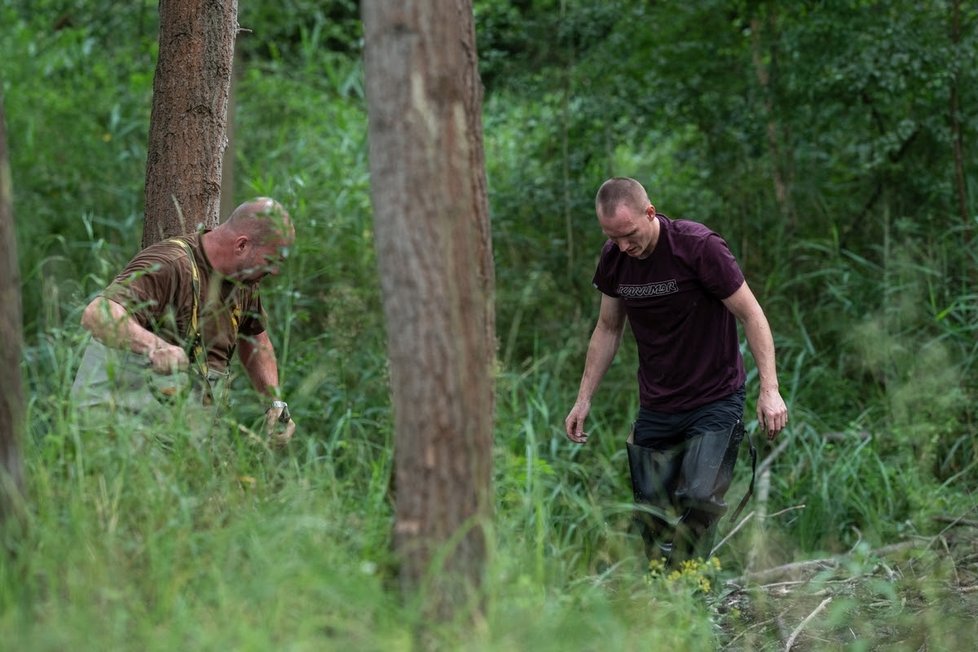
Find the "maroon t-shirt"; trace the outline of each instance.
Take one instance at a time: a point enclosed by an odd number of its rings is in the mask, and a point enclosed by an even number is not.
[[[648,409],[670,413],[686,411],[730,395],[745,383],[745,375],[735,316],[721,303],[744,284],[744,276],[725,241],[704,225],[691,221],[675,220],[657,213],[660,229],[659,238],[651,256],[642,260],[625,255],[610,239],[604,246],[593,281],[595,287],[608,296],[623,299],[629,324],[636,339],[639,358],[638,376],[641,405]]]
[[[122,305],[144,327],[174,345],[188,347],[191,343],[186,341],[190,328],[194,297],[192,270],[186,251],[179,245],[167,240],[152,245],[139,252],[100,295]],[[197,267],[200,282],[199,327],[208,367],[220,371],[227,369],[238,338],[257,335],[265,330],[265,318],[257,283],[237,283],[215,272],[202,246],[200,233],[179,237],[189,245]]]

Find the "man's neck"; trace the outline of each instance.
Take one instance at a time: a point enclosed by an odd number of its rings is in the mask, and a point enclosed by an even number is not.
[[[661,226],[656,214],[652,216],[651,221],[652,231],[647,257],[651,256],[654,252],[657,245],[660,234]]]
[[[229,276],[231,271],[227,268],[226,263],[222,254],[223,249],[220,242],[220,234],[215,231],[206,231],[200,237],[201,249],[207,261],[213,270],[222,276]]]

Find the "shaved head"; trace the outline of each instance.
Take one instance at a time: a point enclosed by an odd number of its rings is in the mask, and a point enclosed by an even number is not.
[[[260,197],[246,202],[237,207],[226,220],[213,230],[202,234],[202,245],[215,270],[226,276],[233,277],[243,281],[258,281],[268,275],[277,274],[279,266],[287,257],[295,241],[295,230],[289,214],[279,202],[267,197]]]
[[[602,184],[597,193],[595,203],[596,212],[599,216],[611,216],[619,206],[623,204],[639,213],[644,213],[646,209],[651,203],[643,186],[637,181],[631,178],[623,177],[615,177],[609,179]]]
[[[656,217],[655,207],[651,203],[643,186],[635,180],[627,177],[615,177],[609,179],[602,184],[597,193],[595,202],[598,221],[604,233],[623,253],[634,258],[643,259],[650,256],[657,243],[659,231],[659,223]]]
[[[260,242],[266,243],[278,240],[291,244],[294,240],[295,232],[289,214],[279,202],[267,197],[261,197],[243,203],[234,210],[223,225],[235,233],[244,234]]]

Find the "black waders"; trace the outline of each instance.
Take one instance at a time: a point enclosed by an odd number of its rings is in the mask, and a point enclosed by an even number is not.
[[[679,444],[659,450],[636,445],[631,434],[626,443],[634,499],[637,505],[632,522],[644,541],[646,555],[650,561],[664,558],[670,566],[677,567],[686,559],[708,557],[713,545],[717,523],[728,508],[723,498],[731,483],[739,446],[745,435],[743,423],[739,419],[731,428],[721,431],[703,433]]]

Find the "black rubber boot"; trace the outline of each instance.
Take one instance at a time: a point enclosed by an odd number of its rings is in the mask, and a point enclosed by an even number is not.
[[[673,550],[673,526],[669,519],[670,513],[675,513],[670,497],[671,490],[679,480],[683,457],[681,449],[660,451],[636,445],[630,436],[626,444],[633,495],[636,506],[633,517],[633,527],[642,537],[647,558],[651,561],[663,558],[670,560]]]
[[[702,434],[689,441],[683,458],[680,482],[674,498],[682,513],[677,525],[673,553],[670,560],[674,566],[685,560],[698,557],[704,559],[708,557],[714,542],[717,523],[728,508],[723,498],[731,484],[739,447],[745,433],[743,423],[738,420],[729,430]]]

